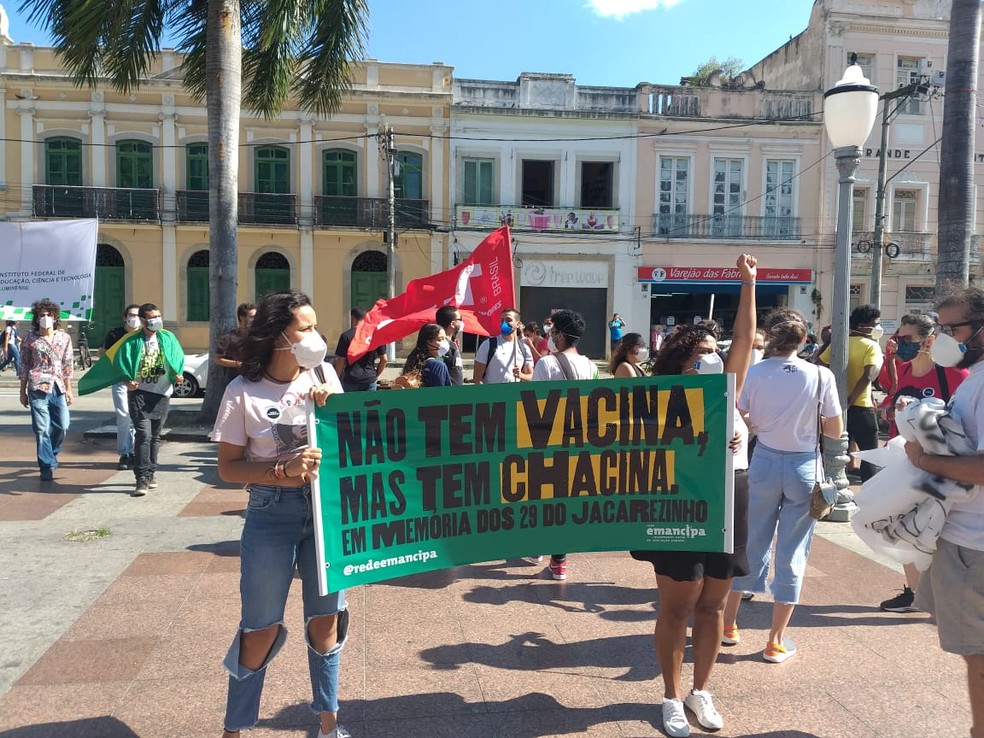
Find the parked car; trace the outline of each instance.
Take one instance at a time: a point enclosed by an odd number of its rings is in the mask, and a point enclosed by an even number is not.
[[[204,393],[206,389],[210,355],[205,353],[186,355],[183,374],[184,382],[174,384],[174,397],[194,397]]]

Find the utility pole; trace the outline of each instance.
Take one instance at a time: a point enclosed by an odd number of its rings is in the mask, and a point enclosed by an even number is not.
[[[892,119],[898,115],[903,107],[914,94],[928,92],[928,85],[924,77],[915,82],[884,94],[880,98],[883,102],[878,174],[875,206],[874,227],[871,252],[872,258],[869,302],[881,309],[882,278],[883,258],[885,252],[884,237],[884,226],[886,190],[886,168],[889,125]],[[893,101],[897,101],[892,109],[891,106]]]
[[[387,126],[384,140],[388,179],[387,226],[387,298],[391,299],[396,296],[396,273],[395,262],[396,228],[395,169],[397,164],[393,130],[391,126]],[[395,358],[395,343],[389,343],[387,347],[387,359],[392,362]]]

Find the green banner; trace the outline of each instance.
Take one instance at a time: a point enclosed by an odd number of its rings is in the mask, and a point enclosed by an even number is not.
[[[322,593],[462,564],[538,554],[639,549],[706,551],[732,551],[733,456],[728,448],[734,425],[733,374],[564,382],[532,382],[335,395],[315,411],[313,435],[324,454],[314,495],[318,546],[325,562]]]

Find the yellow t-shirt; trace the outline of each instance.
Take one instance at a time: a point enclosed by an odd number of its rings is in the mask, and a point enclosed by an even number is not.
[[[851,392],[864,372],[865,367],[870,365],[880,369],[881,359],[881,352],[877,342],[868,337],[851,335],[848,342],[847,395]],[[874,407],[872,395],[872,387],[871,382],[852,405],[856,407]],[[830,359],[830,349],[829,347],[820,355],[820,360],[829,365]]]

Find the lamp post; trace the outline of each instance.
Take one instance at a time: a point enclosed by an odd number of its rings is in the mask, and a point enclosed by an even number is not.
[[[861,149],[872,129],[877,112],[878,91],[865,76],[853,56],[851,62],[840,80],[824,94],[824,122],[826,131],[834,150],[839,179],[838,205],[833,283],[833,309],[831,327],[830,366],[835,378],[841,404],[845,414],[847,410],[848,313],[851,272],[850,250],[853,186],[857,169],[860,163]],[[826,454],[828,471],[840,490],[845,490],[848,485],[844,469],[847,459],[847,438],[843,437],[839,448],[830,448]],[[848,493],[845,500],[854,506]]]

